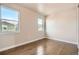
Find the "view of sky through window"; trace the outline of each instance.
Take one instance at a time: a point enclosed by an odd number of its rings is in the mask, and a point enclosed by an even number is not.
[[[13,10],[9,8],[4,8],[2,5],[1,7],[1,19],[6,19],[11,20],[18,21],[18,12]]]

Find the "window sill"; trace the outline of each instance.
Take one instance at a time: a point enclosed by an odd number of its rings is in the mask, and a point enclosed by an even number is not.
[[[4,35],[2,34],[6,35],[11,34],[16,34],[20,32],[0,32],[0,35]]]

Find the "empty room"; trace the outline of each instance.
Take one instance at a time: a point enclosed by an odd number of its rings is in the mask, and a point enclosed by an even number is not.
[[[79,15],[77,14],[79,14],[78,10],[79,12],[79,7],[78,3],[0,3],[0,55],[78,55],[79,46],[78,41],[78,21]]]

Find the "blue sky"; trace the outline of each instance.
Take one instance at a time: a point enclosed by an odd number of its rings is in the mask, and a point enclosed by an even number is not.
[[[2,5],[1,10],[1,17],[2,19],[6,19],[18,21],[18,12],[9,8],[3,7]]]

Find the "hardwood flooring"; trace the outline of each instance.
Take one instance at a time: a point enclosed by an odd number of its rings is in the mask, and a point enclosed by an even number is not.
[[[1,55],[77,55],[78,54],[78,50],[77,45],[72,44],[58,41],[47,39],[44,39],[34,42],[21,46],[11,49],[10,49],[6,51],[0,52]]]

